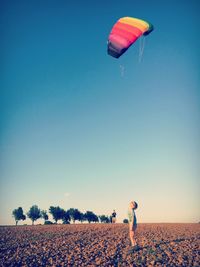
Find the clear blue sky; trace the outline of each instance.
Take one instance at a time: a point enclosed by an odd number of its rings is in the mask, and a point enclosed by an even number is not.
[[[129,201],[136,200],[139,205],[137,213],[139,222],[195,222],[200,220],[199,178],[200,170],[199,164],[200,148],[199,138],[200,130],[199,53],[200,42],[199,35],[199,5],[198,1],[64,1],[0,1],[0,51],[1,55],[0,68],[0,224],[13,224],[12,209],[22,206],[26,213],[32,204],[36,204],[42,209],[46,209],[51,205],[58,205],[66,209],[74,207],[83,211],[91,210],[98,214],[110,214],[115,207],[119,221],[125,218]],[[139,40],[118,60],[107,55],[107,38],[114,23],[122,16],[137,17],[151,22],[156,29],[145,40],[145,48],[141,63],[139,61]]]

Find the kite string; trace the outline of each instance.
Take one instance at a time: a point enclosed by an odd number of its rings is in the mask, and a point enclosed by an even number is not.
[[[139,62],[141,62],[144,50],[145,46],[145,38],[143,35],[139,40]]]
[[[125,67],[124,65],[120,64],[120,73],[121,77],[124,77]]]

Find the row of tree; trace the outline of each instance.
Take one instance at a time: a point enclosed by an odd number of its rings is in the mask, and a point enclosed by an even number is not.
[[[77,209],[71,208],[67,210],[62,209],[58,206],[50,206],[49,211],[49,212],[52,216],[56,224],[60,220],[62,220],[63,224],[68,224],[72,222],[74,223],[77,221],[81,222],[88,221],[88,223],[94,222],[109,223],[111,222],[109,217],[105,215],[102,215],[98,216],[91,211],[86,211],[86,213],[83,213]],[[33,205],[25,215],[23,211],[22,207],[17,207],[19,208],[13,210],[12,215],[14,217],[16,224],[17,225],[20,220],[24,221],[27,217],[32,220],[32,225],[33,225],[35,224],[33,223],[39,219],[43,219],[44,220],[44,224],[54,224],[50,221],[49,220],[49,216],[46,210],[41,210],[37,205]]]

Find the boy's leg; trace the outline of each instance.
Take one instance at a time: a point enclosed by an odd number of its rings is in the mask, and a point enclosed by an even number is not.
[[[135,237],[135,231],[133,230],[131,230],[129,231],[131,243],[132,246],[136,246],[137,245]]]

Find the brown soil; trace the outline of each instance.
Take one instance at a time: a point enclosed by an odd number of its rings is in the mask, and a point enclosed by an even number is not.
[[[137,232],[137,238],[140,249],[134,253],[130,251],[130,243],[128,235],[128,225],[124,224],[75,224],[77,225],[21,226],[0,226],[0,266],[70,266],[140,266],[200,266],[200,224],[139,224]]]

